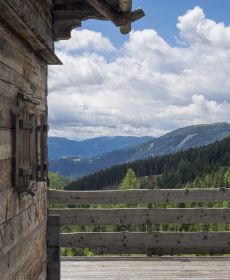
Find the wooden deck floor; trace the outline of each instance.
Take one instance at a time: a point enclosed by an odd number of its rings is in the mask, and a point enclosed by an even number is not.
[[[61,270],[62,280],[89,280],[93,279],[100,280],[98,279],[109,280],[163,280],[190,280],[194,279],[205,280],[219,280],[226,279],[230,280],[230,257],[155,257],[151,258],[141,257],[131,257],[127,258],[123,257],[108,257],[74,258],[68,257],[62,259]]]

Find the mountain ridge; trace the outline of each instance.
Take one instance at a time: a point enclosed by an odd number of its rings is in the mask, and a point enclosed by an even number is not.
[[[154,139],[154,137],[148,136],[139,137],[131,136],[114,136],[112,137],[97,137],[84,140],[73,140],[63,137],[48,137],[49,157],[50,160],[65,158],[72,157],[86,158],[90,158],[109,152],[135,146]]]
[[[230,135],[230,123],[216,123],[214,124],[209,124],[195,125],[177,129],[160,137],[129,149],[116,150],[96,157],[78,161],[74,158],[62,159],[50,162],[50,171],[54,172],[58,172],[62,175],[77,178],[85,176],[95,172],[101,169],[104,169],[117,164],[134,161],[140,159],[145,159],[151,157],[174,153],[181,150],[185,150],[194,147],[204,146],[214,142],[217,140],[221,140]]]

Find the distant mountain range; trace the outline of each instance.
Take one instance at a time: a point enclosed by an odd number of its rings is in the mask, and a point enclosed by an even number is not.
[[[204,125],[198,125],[181,128],[160,137],[130,148],[126,148],[99,155],[95,157],[84,159],[83,160],[76,157],[69,158],[50,161],[49,168],[51,172],[58,172],[64,176],[68,176],[73,178],[77,178],[88,175],[101,169],[104,169],[116,164],[133,161],[139,159],[145,159],[154,156],[169,154],[181,150],[185,150],[189,148],[207,145],[216,141],[216,140],[220,140],[230,135],[230,123],[214,123],[216,124]]]
[[[60,137],[48,137],[49,156],[49,160],[51,160],[63,158],[76,157],[81,159],[85,159],[95,157],[102,154],[116,150],[124,149],[133,147],[154,139],[155,138],[148,136],[140,137],[126,136],[128,137],[122,136],[116,136],[114,137],[98,137],[90,139],[78,141]]]

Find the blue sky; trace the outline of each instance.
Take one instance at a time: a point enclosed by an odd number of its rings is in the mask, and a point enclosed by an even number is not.
[[[227,25],[230,25],[230,0],[161,0],[133,0],[133,9],[140,7],[145,11],[145,17],[138,21],[133,24],[133,29],[136,30],[140,29],[153,28],[168,42],[172,45],[176,44],[175,36],[178,36],[178,30],[176,26],[178,16],[183,15],[186,11],[195,7],[196,6],[200,6],[204,10],[207,17],[212,19],[218,22],[223,22]],[[127,36],[121,35],[118,29],[111,23],[94,20],[90,20],[83,22],[82,27],[90,29],[96,31],[101,31],[105,36],[110,38],[115,45],[121,45],[126,39],[127,41]]]
[[[120,34],[119,29],[109,22],[91,20],[83,23],[82,27],[72,31],[72,36],[71,40],[56,42],[56,53],[63,62],[63,66],[49,66],[49,110],[50,136],[63,136],[74,139],[82,139],[100,136],[131,135],[138,136],[149,135],[157,137],[175,129],[191,125],[219,122],[229,122],[230,100],[230,0],[224,0],[141,0],[134,0],[133,8],[142,7],[147,15],[139,21],[134,23],[132,32],[125,36]]]

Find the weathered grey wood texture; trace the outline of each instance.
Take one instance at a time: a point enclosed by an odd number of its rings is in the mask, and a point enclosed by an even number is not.
[[[149,256],[172,256],[188,254],[192,255],[197,254],[205,255],[209,255],[211,256],[220,254],[221,255],[229,254],[229,249],[215,247],[209,248],[184,248],[180,247],[166,248],[148,248],[138,247],[132,248],[126,247],[128,248],[120,247],[99,247],[97,248],[93,248],[91,249],[94,254],[99,256],[106,255],[123,255],[130,254],[128,255],[139,254]]]
[[[153,229],[153,225],[152,224],[151,219],[146,219],[146,232],[150,232],[151,233]],[[146,255],[149,257],[153,256],[152,255],[152,250],[151,248],[147,248],[146,251]],[[153,208],[154,204],[152,203],[148,203],[148,208],[151,209]],[[149,213],[153,213],[151,212],[145,214],[147,214],[147,216],[152,215]]]
[[[230,223],[230,209],[204,208],[187,208],[183,209],[171,208],[161,209],[163,208],[149,209],[132,208],[110,209],[81,209],[79,208],[71,209],[49,209],[50,214],[60,215],[60,225],[116,225],[139,224],[181,224],[204,223]],[[149,226],[148,231],[151,231],[151,227]]]
[[[1,14],[1,19],[7,22],[10,27],[17,30],[15,31],[33,48],[34,52],[38,53],[47,63],[54,64],[60,64],[60,60],[57,58],[53,52],[53,44],[52,23],[53,25],[52,13],[53,5],[51,0],[34,0],[36,1],[28,0],[19,1],[17,0],[1,0],[0,4]]]
[[[49,202],[61,204],[61,203],[82,205],[97,204],[120,204],[124,203],[129,204],[147,203],[148,208],[74,208],[50,209],[49,213],[55,215],[60,215],[60,225],[115,225],[146,224],[146,232],[114,232],[62,233],[60,236],[60,246],[64,247],[89,248],[98,254],[111,254],[142,253],[147,252],[148,256],[154,255],[177,254],[226,254],[230,253],[230,232],[152,232],[153,228],[152,225],[161,224],[190,224],[221,223],[228,224],[230,221],[230,209],[223,208],[151,208],[153,203],[162,203],[175,202],[184,207],[184,202],[207,202],[224,201],[229,200],[230,193],[230,189],[185,189],[163,190],[137,190],[115,191],[92,191],[88,192],[70,191],[49,191]]]
[[[60,236],[60,220],[58,215],[49,215],[48,217],[48,221],[47,242],[47,251],[48,255],[47,258],[47,276],[48,280],[55,280],[60,279],[60,244],[59,240]]]
[[[67,191],[49,190],[49,203],[68,204],[84,205],[95,204],[122,204],[155,203],[168,203],[169,201],[173,203],[189,202],[193,202],[226,201],[230,200],[230,189],[221,188],[219,189],[209,189],[206,188],[202,189],[198,189],[164,190],[138,190],[116,191]]]
[[[52,53],[52,17],[50,8],[52,4],[50,0],[28,0],[24,1],[8,0],[4,0],[0,2],[0,279],[23,279],[27,280],[36,279],[46,279],[47,256],[46,243],[47,219],[47,186],[46,182],[39,182],[34,196],[18,193],[15,188],[15,161],[16,157],[15,150],[15,118],[17,106],[17,96],[19,91],[40,103],[36,107],[36,111],[38,115],[47,115],[47,61],[53,62],[57,61],[55,57]]]
[[[62,280],[93,280],[91,279],[109,280],[175,280],[229,280],[230,270],[230,258],[218,257],[174,257],[148,258],[148,259],[139,257],[139,258],[110,257],[84,258],[72,258],[63,258],[61,269],[62,271]]]
[[[46,250],[41,250],[46,242],[46,220],[42,223],[30,233],[21,240],[5,255],[0,257],[0,279],[8,279],[12,280],[19,279],[37,279],[41,280],[46,279],[46,270],[47,262]]]
[[[126,34],[131,31],[131,23],[143,17],[145,13],[140,9],[134,10],[136,11],[131,11],[132,5],[132,0],[102,0],[76,0],[54,0],[54,40],[69,39],[71,31],[74,27],[80,27],[82,21],[89,19],[109,20],[113,22],[115,25],[120,27],[121,33]]]
[[[214,249],[219,249],[220,252],[230,253],[230,232],[197,232],[193,233],[189,232],[154,232],[150,233],[132,232],[108,232],[104,233],[62,233],[60,236],[60,246],[64,247],[95,248],[113,248],[115,253],[116,248],[125,248],[132,250],[132,253],[136,253],[135,248],[150,248],[157,249],[163,252],[170,249],[180,251],[180,249],[185,253],[187,248],[191,253],[191,249],[195,249],[197,254],[201,248],[201,252],[211,253],[209,252]]]

